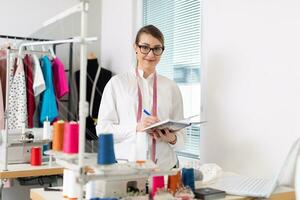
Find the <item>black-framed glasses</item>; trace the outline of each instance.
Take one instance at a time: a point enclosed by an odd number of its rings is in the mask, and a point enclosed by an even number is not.
[[[157,56],[159,56],[163,53],[164,49],[164,47],[158,47],[150,48],[149,46],[145,45],[138,45],[139,49],[140,47],[140,52],[143,54],[148,54],[152,49],[153,54]]]

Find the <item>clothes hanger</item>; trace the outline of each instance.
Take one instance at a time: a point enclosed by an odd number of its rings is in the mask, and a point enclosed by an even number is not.
[[[49,49],[50,54],[53,59],[56,59],[56,56],[53,49],[53,46],[50,46]]]

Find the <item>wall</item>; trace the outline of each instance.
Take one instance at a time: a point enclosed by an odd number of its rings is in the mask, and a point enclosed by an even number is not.
[[[103,0],[102,3],[102,22],[101,31],[102,35],[101,40],[101,61],[102,65],[110,69],[115,73],[120,73],[128,71],[135,63],[133,46],[135,38],[136,33],[142,23],[138,16],[141,16],[141,6],[142,0]]]
[[[80,12],[77,12],[66,17],[56,22],[45,27],[42,27],[30,35],[43,38],[62,39],[80,36],[80,32],[81,18]],[[88,44],[88,53],[94,52],[99,59],[100,57],[100,49],[101,27],[101,1],[97,0],[89,0],[88,21],[87,37],[96,37],[99,39],[96,41]],[[64,45],[58,45],[58,56],[62,59],[63,63],[67,66],[68,62],[69,45],[68,44]],[[74,57],[73,61],[75,70],[79,69],[80,57],[80,44],[74,44]],[[53,14],[50,18],[55,16]],[[70,8],[71,6],[67,7]]]
[[[76,0],[63,0],[65,1],[57,0],[42,0],[44,1],[36,0],[29,0],[25,1],[13,0],[7,1],[0,1],[1,13],[0,11],[1,25],[1,34],[6,35],[27,36],[41,28],[43,22],[51,17],[64,10],[79,2]]]
[[[200,153],[202,162],[216,162],[225,169],[247,175],[261,175],[267,177],[274,175],[289,147],[294,140],[300,136],[300,127],[299,123],[300,115],[300,59],[299,55],[300,49],[300,12],[300,2],[295,0],[282,1],[278,0],[267,0],[263,1],[257,0],[248,1],[244,0],[204,0],[203,35],[203,66],[207,76],[205,85],[206,99],[204,106],[208,124],[201,129]]]

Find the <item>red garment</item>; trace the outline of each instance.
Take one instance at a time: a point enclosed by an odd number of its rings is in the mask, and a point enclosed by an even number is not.
[[[33,68],[32,64],[32,60],[30,56],[28,55],[26,55],[23,60],[24,66],[25,75],[26,85],[27,104],[28,122],[28,128],[33,128],[33,116],[36,108],[34,95],[33,88],[33,73],[32,68]]]

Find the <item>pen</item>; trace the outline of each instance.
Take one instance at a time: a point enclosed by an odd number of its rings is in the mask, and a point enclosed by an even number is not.
[[[151,115],[145,108],[143,111],[146,115],[151,116]]]

